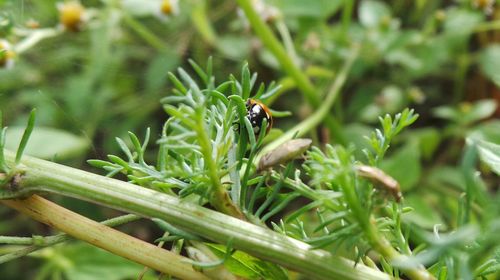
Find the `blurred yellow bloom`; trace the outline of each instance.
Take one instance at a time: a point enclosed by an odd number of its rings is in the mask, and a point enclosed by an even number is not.
[[[163,0],[161,4],[161,12],[166,15],[168,15],[177,14],[179,10],[178,3],[178,1],[176,0]]]
[[[72,2],[57,3],[57,8],[59,12],[59,19],[60,23],[65,29],[76,32],[80,30],[81,26],[84,21],[85,13],[85,9],[79,1],[70,1]]]
[[[473,6],[479,9],[483,10],[484,13],[488,15],[493,13],[493,5],[495,4],[495,0],[473,0]]]
[[[0,68],[5,68],[9,69],[13,67],[14,63],[14,56],[15,54],[9,42],[0,39]]]
[[[162,0],[161,2],[159,11],[155,13],[157,17],[161,20],[168,20],[170,16],[174,16],[179,14],[180,9],[179,8],[179,4],[178,0]]]

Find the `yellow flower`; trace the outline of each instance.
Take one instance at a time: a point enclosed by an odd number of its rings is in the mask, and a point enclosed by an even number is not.
[[[58,3],[57,8],[59,12],[59,20],[61,25],[67,30],[75,32],[80,31],[82,23],[84,22],[85,9],[79,1],[72,1],[70,2]]]
[[[473,6],[479,9],[483,10],[484,13],[488,15],[492,14],[493,10],[493,7],[495,3],[495,0],[473,0]]]
[[[178,5],[177,1],[169,0],[163,0],[161,4],[161,12],[166,15],[170,15],[172,14],[178,10]]]
[[[15,54],[10,44],[5,40],[0,40],[0,68],[4,68],[9,69],[13,67],[14,63],[14,56]]]
[[[161,0],[159,11],[155,13],[157,17],[161,20],[168,20],[169,16],[174,16],[179,14],[179,5],[178,0]]]

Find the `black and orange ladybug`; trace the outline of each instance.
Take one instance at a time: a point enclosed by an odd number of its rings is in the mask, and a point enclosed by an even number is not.
[[[267,120],[267,124],[266,133],[267,134],[271,128],[273,123],[272,115],[270,109],[260,101],[253,99],[248,99],[246,103],[247,111],[247,116],[252,126],[255,135],[258,136],[264,120],[265,119]]]

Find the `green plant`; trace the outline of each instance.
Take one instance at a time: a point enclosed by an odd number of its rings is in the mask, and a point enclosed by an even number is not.
[[[77,170],[68,169],[65,177],[54,177],[46,173],[51,167],[47,163],[25,161],[26,166],[20,169],[4,168],[4,185],[11,187],[3,195],[4,199],[25,195],[42,190],[75,196],[120,207],[149,216],[164,218],[174,226],[161,226],[173,236],[161,241],[175,241],[181,239],[188,245],[204,237],[215,241],[232,240],[235,247],[287,266],[293,261],[284,259],[284,248],[276,250],[283,255],[272,256],[260,251],[266,239],[259,239],[259,245],[234,233],[241,230],[248,231],[248,236],[255,236],[267,220],[283,211],[292,200],[302,197],[311,201],[272,226],[278,232],[304,241],[320,252],[320,248],[337,252],[343,245],[346,251],[357,252],[351,256],[359,263],[373,264],[367,252],[374,250],[381,255],[384,271],[397,277],[401,272],[415,279],[432,278],[417,260],[433,254],[433,250],[446,250],[461,241],[448,242],[443,249],[429,241],[431,247],[415,257],[410,249],[407,231],[411,226],[402,223],[401,214],[407,211],[395,202],[387,203],[387,196],[377,194],[379,189],[358,174],[353,153],[355,147],[348,148],[327,146],[325,152],[315,148],[306,155],[308,159],[302,172],[289,163],[283,171],[256,173],[253,158],[264,137],[265,127],[256,139],[247,117],[244,100],[250,97],[255,79],[244,65],[241,82],[233,78],[216,86],[209,60],[207,70],[203,71],[197,64],[192,64],[204,87],[199,86],[184,70],[178,70],[183,82],[170,74],[177,94],[164,98],[165,110],[170,116],[162,131],[162,136],[157,142],[160,146],[157,165],[146,164],[144,157],[150,135],[149,130],[142,145],[134,134],[130,133],[133,150],[129,149],[123,140],[117,139],[128,160],[109,155],[110,162],[92,160],[92,164],[107,170],[111,176],[121,172],[126,174],[130,182],[139,186],[122,187],[111,180],[101,187],[81,185]],[[202,214],[212,216],[212,226],[200,221],[187,223],[186,216],[202,215],[201,209],[193,208],[192,213],[166,214],[166,208],[153,208],[146,204],[157,203],[141,194],[140,186],[178,196],[184,201],[203,205],[207,202],[223,213],[251,221],[259,226],[244,229],[234,220],[227,220],[222,226],[220,218],[213,213]],[[381,118],[382,130],[376,130],[369,139],[372,149],[365,151],[369,164],[376,164],[382,160],[393,138],[417,119],[411,110],[406,110],[393,119],[389,116]],[[123,204],[122,199],[108,191],[123,189],[123,195],[133,197],[139,195],[143,200]],[[12,166],[21,166],[19,160],[33,124],[31,120]],[[315,266],[313,257],[301,271],[322,278],[328,270],[312,271],[306,268]],[[275,89],[261,86],[256,96],[265,100]],[[318,219],[304,219],[314,208]],[[183,202],[169,199],[172,206],[181,207]],[[196,234],[196,236],[177,230],[176,225]],[[311,179],[309,183],[303,183],[301,172]],[[3,157],[2,166],[8,166],[9,158]],[[95,175],[88,178],[96,183],[101,180]],[[344,274],[334,269],[327,273]],[[255,247],[251,250],[245,243]],[[40,171],[33,169],[37,164]],[[291,241],[283,241],[282,246]]]
[[[500,28],[493,1],[337,1],[215,1],[203,0],[142,2],[137,0],[73,2],[65,6],[47,2],[0,0],[6,11],[0,14],[0,108],[11,128],[0,127],[0,203],[84,241],[174,277],[192,279],[257,279],[293,279],[290,269],[315,279],[383,279],[392,278],[426,279],[490,279],[498,277],[498,176],[500,130],[495,95],[498,85],[498,46],[493,39]],[[21,232],[38,232],[13,217],[0,226],[10,236],[0,236],[2,250],[0,271],[8,276],[19,263],[11,261],[28,254],[44,261],[31,261],[30,274],[39,266],[38,278],[74,278],[78,276],[127,278],[138,276],[140,268],[116,257],[108,265],[84,258],[92,253],[105,260],[106,254],[78,243],[53,247],[68,237],[52,236],[45,229],[40,236],[20,237]],[[36,195],[49,193],[68,196],[137,214],[117,218],[121,224],[145,217],[143,234],[154,232],[158,248],[100,225]],[[287,112],[272,110],[277,125],[266,135],[266,121],[256,135],[247,117],[246,99],[254,98]],[[103,168],[109,177],[125,179],[128,183],[29,157],[24,153],[80,166],[77,156],[92,147],[90,158],[99,158],[102,151],[109,153],[106,160],[88,160],[93,167]],[[101,207],[81,207],[83,214],[102,220]],[[176,73],[167,75],[174,90],[163,96],[166,73],[180,66]],[[22,114],[24,108],[38,107],[38,125],[34,127],[34,113]],[[245,61],[240,74],[221,80],[214,78],[237,72],[242,63],[234,61]],[[204,68],[185,56],[201,61],[212,56]],[[59,13],[68,8],[75,9],[71,18]],[[35,16],[42,29],[32,19],[24,23],[26,13]],[[68,205],[67,199],[55,197],[61,205]],[[163,112],[155,104],[162,97]],[[248,64],[262,75],[251,74]],[[105,273],[109,269],[118,271],[114,276]],[[158,247],[170,246],[171,253]],[[20,124],[27,119],[27,129]]]

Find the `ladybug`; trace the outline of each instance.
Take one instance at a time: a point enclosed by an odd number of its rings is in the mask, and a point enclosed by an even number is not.
[[[260,132],[260,128],[262,127],[263,120],[266,119],[267,121],[266,135],[270,130],[273,123],[272,115],[270,109],[260,101],[253,99],[248,99],[246,103],[247,111],[247,116],[252,126],[255,135],[258,136]]]

